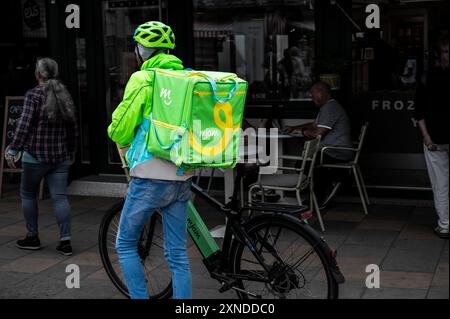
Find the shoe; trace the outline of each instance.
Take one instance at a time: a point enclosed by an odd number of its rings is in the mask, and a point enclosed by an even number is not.
[[[61,241],[59,245],[56,247],[56,251],[65,256],[69,256],[73,254],[72,248],[70,240],[65,240],[67,241]]]
[[[26,238],[22,240],[18,240],[16,243],[16,246],[21,249],[28,250],[39,250],[41,247],[40,241],[38,237],[39,236],[26,236]]]
[[[336,195],[340,189],[342,185],[339,181],[338,183],[335,184],[333,188],[329,194],[322,202],[319,206],[319,209],[322,210],[326,209],[328,205]]]
[[[434,231],[435,234],[442,239],[449,239],[449,230],[443,228],[439,226],[435,228]]]

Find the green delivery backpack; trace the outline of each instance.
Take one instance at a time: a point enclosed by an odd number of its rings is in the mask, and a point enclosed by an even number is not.
[[[150,128],[147,134],[147,150],[157,157],[171,161],[184,170],[190,170],[202,167],[231,168],[235,166],[239,158],[239,148],[241,128],[248,83],[232,73],[184,70],[178,71],[159,69],[150,69],[154,77],[153,103],[150,118]]]

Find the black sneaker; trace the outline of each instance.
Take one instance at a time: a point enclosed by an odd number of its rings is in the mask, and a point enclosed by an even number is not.
[[[437,227],[436,227],[434,231],[436,235],[442,239],[449,239],[449,230],[447,229],[442,228],[439,226]]]
[[[71,244],[70,240],[64,240],[66,241],[61,241],[59,245],[56,247],[56,251],[65,256],[69,256],[73,253]]]
[[[18,240],[16,243],[16,246],[21,249],[28,250],[39,250],[41,247],[40,241],[38,237],[39,236],[27,236],[26,238],[22,240]]]

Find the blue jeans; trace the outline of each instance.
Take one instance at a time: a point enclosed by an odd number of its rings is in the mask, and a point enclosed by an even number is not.
[[[22,208],[26,223],[27,231],[28,236],[38,236],[38,204],[37,200],[39,187],[41,180],[45,177],[52,198],[56,217],[59,227],[61,240],[70,240],[71,234],[70,205],[67,196],[67,183],[70,165],[70,161],[66,161],[58,164],[32,163],[22,162],[22,166],[23,170],[21,182],[21,190]]]
[[[116,248],[118,252],[120,265],[132,299],[149,299],[143,270],[137,250],[137,244],[144,226],[149,220],[156,209],[162,208],[164,244],[164,253],[172,275],[173,293],[173,299],[192,299],[192,282],[189,262],[186,250],[187,218],[187,202],[191,199],[190,181],[183,182],[148,179],[133,179],[130,185],[120,220],[119,230],[116,241]]]

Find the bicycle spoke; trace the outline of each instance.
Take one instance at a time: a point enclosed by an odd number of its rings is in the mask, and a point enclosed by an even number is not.
[[[147,286],[148,287],[150,288],[150,291],[156,291],[151,288],[154,285],[154,281],[149,278],[148,277],[149,273],[146,265],[144,260],[142,263],[145,277]],[[155,290],[157,291],[159,290]]]
[[[120,220],[118,218],[114,218],[116,219],[113,219],[112,224],[113,222],[113,230],[117,232],[119,228],[119,226]]]
[[[243,274],[247,273],[260,278],[270,278],[270,282],[259,282],[250,278],[245,279],[241,279],[243,289],[266,298],[328,298],[328,287],[327,276],[321,260],[317,252],[318,244],[311,245],[306,239],[294,231],[285,226],[268,224],[254,230],[249,237],[254,238],[256,250],[260,255],[260,259],[264,260],[265,265],[270,271],[265,273],[262,266],[245,245],[243,247],[240,257],[238,274]],[[320,281],[323,276],[326,281]]]
[[[314,248],[311,248],[308,252],[301,257],[295,264],[294,262],[293,268],[297,268],[299,266],[312,255],[314,254]]]
[[[266,243],[268,242],[264,239],[259,238],[261,239],[260,240],[262,248],[266,248],[269,253],[276,258],[279,254],[278,253],[274,247],[274,245],[270,243]],[[258,233],[255,235],[259,235],[260,234]],[[266,236],[265,238],[269,237],[270,236]],[[261,236],[257,236],[259,237]],[[261,251],[262,253],[262,250]]]
[[[260,265],[260,263],[256,261],[252,261],[247,259],[241,259],[241,260],[246,262],[255,264],[256,265]]]
[[[270,232],[270,236],[266,236],[266,238],[270,237],[272,239],[270,243],[267,242],[267,240],[261,239],[260,238],[261,246],[265,248],[266,248],[268,253],[270,253],[273,257],[277,259],[278,261],[283,262],[279,255],[281,255],[275,247],[276,243],[277,242],[279,237],[281,234],[281,228],[279,228],[278,232],[275,237],[275,240],[271,233]],[[268,226],[267,233],[268,235],[269,233],[269,228]],[[259,233],[255,234],[258,235],[258,234]]]

